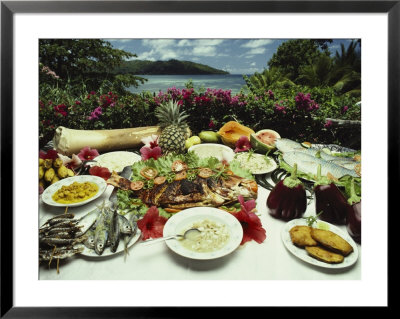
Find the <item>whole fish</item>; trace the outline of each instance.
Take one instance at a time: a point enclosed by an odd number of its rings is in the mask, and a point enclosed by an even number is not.
[[[113,214],[110,227],[110,236],[109,234],[110,250],[115,253],[119,245],[120,237],[120,223],[117,211],[114,211]]]
[[[52,259],[53,258],[63,259],[66,258],[71,257],[74,255],[83,251],[83,247],[78,247],[80,246],[72,248],[70,247],[59,247],[55,249],[43,250],[45,249],[39,249],[39,262],[42,261],[46,260],[47,261]]]
[[[103,207],[97,221],[96,220],[95,239],[95,251],[98,255],[102,255],[106,246],[108,239],[111,222],[112,217],[113,215],[111,210],[106,208],[107,207]]]
[[[299,152],[293,151],[283,153],[282,157],[285,162],[289,165],[293,167],[294,163],[297,163],[298,172],[299,171],[315,176],[317,175],[318,164],[321,164],[321,175],[326,176],[330,175],[337,179],[338,179],[346,175],[349,175],[353,177],[359,177],[356,171],[345,168],[336,164],[332,162],[325,161],[324,159],[318,158],[303,152]]]
[[[90,249],[94,249],[95,247],[95,230],[93,229],[89,229],[86,233],[87,239],[83,242],[86,247]]]
[[[337,165],[353,171],[361,164],[353,158],[349,157],[342,157],[331,155],[327,153],[320,148],[316,148],[312,147],[308,148],[304,147],[299,143],[295,141],[289,139],[283,138],[279,138],[275,143],[277,149],[283,153],[292,152],[301,152],[317,158],[325,160],[327,162],[333,163]]]
[[[137,219],[136,215],[132,212],[129,217],[128,219],[132,229],[132,233],[130,235],[126,235],[124,238],[124,243],[125,259],[128,254],[129,254],[128,247],[130,242],[135,235],[137,231],[138,226],[137,225],[136,219]]]
[[[118,214],[117,215],[119,223],[119,227],[121,234],[131,235],[133,231],[132,228],[131,224],[127,218],[122,215]]]
[[[295,141],[285,138],[279,138],[275,141],[275,145],[277,149],[283,153],[293,151],[302,151],[306,149],[305,147],[304,147],[299,143]]]

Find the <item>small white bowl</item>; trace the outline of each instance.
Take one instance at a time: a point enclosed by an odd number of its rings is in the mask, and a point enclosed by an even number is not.
[[[211,143],[201,143],[203,144],[199,144],[191,146],[188,150],[188,152],[192,151],[194,152],[201,158],[211,157],[215,157],[219,159],[220,161],[225,160],[229,163],[233,159],[235,154],[233,150],[229,147],[225,145],[221,144]]]

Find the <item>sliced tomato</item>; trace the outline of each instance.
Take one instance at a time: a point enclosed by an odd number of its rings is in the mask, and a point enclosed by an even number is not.
[[[136,191],[142,189],[144,186],[144,182],[142,181],[132,181],[130,184],[130,189],[134,191]]]
[[[228,171],[227,169],[226,174],[231,176],[234,175],[233,171],[229,170]]]
[[[147,179],[153,179],[158,175],[158,171],[154,168],[150,167],[144,167],[140,172],[141,175]]]
[[[243,185],[247,187],[255,193],[257,193],[258,189],[258,186],[256,182],[251,180],[244,182],[242,182],[242,186]]]
[[[165,176],[157,176],[154,180],[154,184],[159,185],[163,184],[164,182],[165,184],[166,178]]]
[[[178,181],[182,180],[187,178],[187,172],[185,171],[180,171],[182,172],[178,172],[175,176],[175,180]]]
[[[175,161],[174,161],[171,167],[172,171],[177,172],[179,172],[183,170],[187,170],[188,168],[187,164],[181,160],[177,160]]]
[[[181,209],[169,208],[164,208],[165,211],[169,213],[176,213],[181,211]]]
[[[214,173],[210,168],[201,168],[199,171],[198,176],[202,178],[208,178],[215,174]]]

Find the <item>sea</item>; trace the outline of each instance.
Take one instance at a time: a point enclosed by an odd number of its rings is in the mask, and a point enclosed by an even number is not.
[[[175,87],[179,89],[185,88],[187,83],[191,81],[195,90],[200,92],[205,90],[208,88],[216,89],[231,90],[231,94],[238,94],[243,88],[245,93],[247,91],[245,87],[246,84],[241,74],[228,74],[226,75],[137,75],[139,76],[148,79],[148,81],[136,88],[131,86],[127,89],[133,93],[140,93],[143,91],[148,91],[154,93],[159,93],[159,91],[165,92],[169,88]]]

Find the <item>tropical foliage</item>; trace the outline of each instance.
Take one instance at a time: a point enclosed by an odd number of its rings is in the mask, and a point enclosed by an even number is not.
[[[268,63],[268,67],[261,73],[256,73],[249,78],[245,78],[246,82],[254,89],[260,89],[264,90],[270,88],[271,86],[285,88],[291,87],[295,84],[311,87],[332,87],[336,90],[337,94],[349,94],[353,96],[361,97],[361,68],[360,41],[352,41],[347,48],[341,43],[340,53],[337,50],[333,56],[325,44],[332,40],[307,40],[297,39],[285,42],[278,47],[277,51],[272,57]]]
[[[125,92],[125,88],[129,86],[137,86],[146,80],[129,74],[122,74],[114,73],[115,68],[122,64],[125,59],[136,57],[134,54],[121,50],[113,48],[109,42],[97,39],[39,39],[39,66],[40,86],[55,85],[62,87],[68,86],[70,91],[75,87],[79,87],[85,86],[89,91],[98,89],[101,84],[105,81],[110,82],[120,93]]]
[[[328,52],[327,44],[331,40],[290,40],[280,46],[264,71],[245,78],[248,89],[234,95],[228,90],[204,88],[195,90],[189,81],[184,89],[170,88],[164,92],[133,94],[127,91],[126,87],[140,84],[142,80],[131,74],[120,74],[114,71],[123,64],[124,59],[132,58],[135,54],[113,49],[108,42],[97,40],[40,40],[39,132],[40,148],[52,139],[55,129],[60,126],[76,129],[112,129],[155,125],[158,121],[154,114],[155,108],[162,103],[174,100],[189,114],[188,121],[193,133],[197,134],[203,130],[218,130],[226,122],[235,120],[256,131],[267,128],[275,130],[285,137],[296,140],[317,143],[334,143],[360,149],[360,127],[338,127],[325,119],[330,118],[361,121],[360,92],[361,66],[359,42],[354,41],[347,47],[343,46],[333,55]]]

